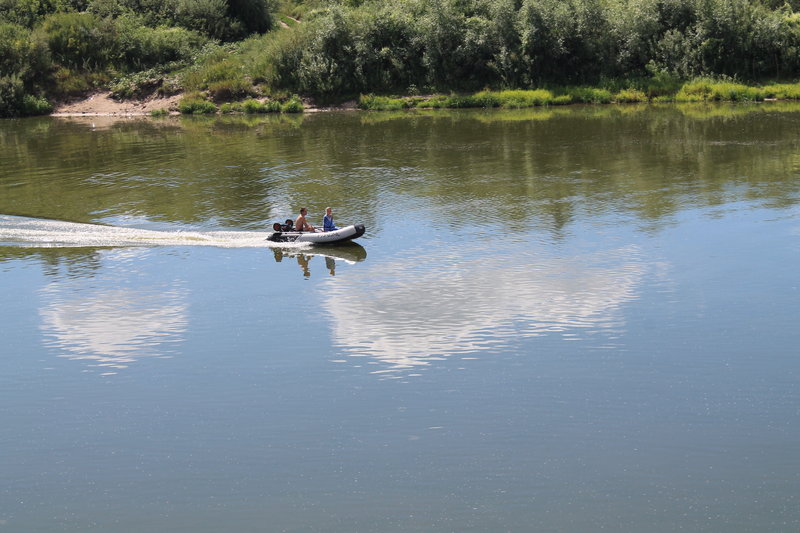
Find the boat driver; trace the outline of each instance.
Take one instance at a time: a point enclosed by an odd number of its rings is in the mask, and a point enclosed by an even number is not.
[[[315,228],[308,223],[306,219],[307,211],[304,207],[300,209],[300,214],[295,221],[295,231],[306,232],[316,232]]]

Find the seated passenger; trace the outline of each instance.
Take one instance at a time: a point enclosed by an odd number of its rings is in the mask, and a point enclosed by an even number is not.
[[[295,222],[295,231],[306,232],[316,232],[315,228],[306,221],[306,217],[307,211],[305,208],[301,208],[300,213]]]
[[[291,219],[286,219],[285,223],[281,226],[281,230],[285,232],[290,231],[294,231],[293,220]]]
[[[334,221],[332,214],[332,208],[327,206],[326,210],[326,214],[323,219],[323,231],[327,232],[339,229],[335,226]]]

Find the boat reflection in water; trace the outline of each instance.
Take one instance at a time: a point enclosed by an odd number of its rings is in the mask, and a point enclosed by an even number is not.
[[[367,253],[365,248],[358,244],[351,242],[333,246],[320,246],[297,249],[289,248],[272,248],[276,262],[281,262],[285,259],[296,259],[297,263],[302,271],[305,278],[311,277],[310,261],[316,256],[320,256],[324,259],[325,267],[330,276],[335,276],[336,261],[352,264],[366,260]]]
[[[375,373],[389,373],[396,378],[454,354],[472,358],[479,351],[499,347],[525,338],[556,334],[567,340],[590,338],[601,349],[614,348],[615,340],[626,327],[621,305],[636,298],[639,285],[649,267],[635,246],[571,256],[550,257],[531,249],[518,251],[456,245],[397,257],[391,262],[374,262],[367,268],[348,272],[328,284],[324,306],[332,320],[333,339],[346,355],[368,357],[381,366]]]
[[[170,357],[173,353],[173,346],[183,340],[188,324],[187,290],[181,286],[181,281],[149,283],[130,274],[128,262],[145,260],[141,256],[149,252],[145,249],[129,248],[98,251],[103,268],[86,276],[61,276],[39,291],[42,302],[40,307],[41,327],[46,345],[57,350],[60,357],[85,361],[91,369],[98,369],[104,374],[113,374],[143,357]]]

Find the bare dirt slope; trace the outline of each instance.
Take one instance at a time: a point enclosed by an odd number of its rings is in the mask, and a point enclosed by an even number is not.
[[[108,116],[145,115],[155,110],[164,109],[171,111],[177,111],[177,103],[182,95],[175,95],[167,98],[159,97],[152,97],[142,100],[119,101],[112,98],[109,90],[92,94],[82,99],[56,104],[52,116]]]

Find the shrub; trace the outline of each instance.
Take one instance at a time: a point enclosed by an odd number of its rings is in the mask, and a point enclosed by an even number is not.
[[[106,86],[110,81],[110,77],[104,72],[84,72],[63,67],[60,67],[54,74],[52,80],[53,83],[51,89],[52,93],[59,96],[79,95],[97,87]]]
[[[35,96],[27,94],[23,96],[22,103],[22,114],[31,116],[48,114],[52,112],[53,108],[52,104],[45,98],[41,96]]]
[[[282,104],[281,109],[282,113],[300,113],[304,111],[304,107],[299,97],[295,95],[290,98],[289,100]]]
[[[24,92],[23,82],[18,76],[13,74],[10,76],[4,76],[0,77],[0,117],[11,117],[21,115]]]
[[[664,69],[659,69],[652,60],[646,67],[651,76],[647,81],[646,93],[649,98],[668,95],[673,95],[678,92],[682,84],[681,79]]]
[[[175,16],[177,23],[186,28],[197,31],[216,39],[227,41],[243,37],[245,32],[241,22],[232,20],[228,17],[228,8],[226,0],[176,0]]]
[[[118,43],[115,37],[115,27],[113,22],[109,20],[102,20],[89,13],[55,13],[46,17],[42,25],[42,30],[46,36],[49,48],[55,61],[70,68],[85,69],[100,69],[106,67],[117,52]]]
[[[126,16],[117,19],[116,26],[120,52],[118,56],[119,66],[131,69],[142,70],[165,64],[189,61],[196,52],[207,42],[206,38],[197,32],[178,27],[161,27],[151,28],[143,25],[137,17]],[[174,69],[183,65],[173,65]]]
[[[151,117],[158,118],[160,118],[165,117],[169,115],[169,111],[168,110],[164,108],[159,108],[161,109],[156,109],[151,111],[150,113]]]
[[[0,73],[7,75],[11,73],[17,73],[23,75],[27,73],[34,73],[38,69],[47,69],[49,61],[48,51],[45,42],[40,45],[33,39],[30,31],[19,25],[0,22]]]
[[[247,34],[254,33],[264,33],[272,29],[274,22],[271,12],[276,10],[276,6],[266,0],[228,0],[228,13],[231,18],[240,22],[244,28]]]

